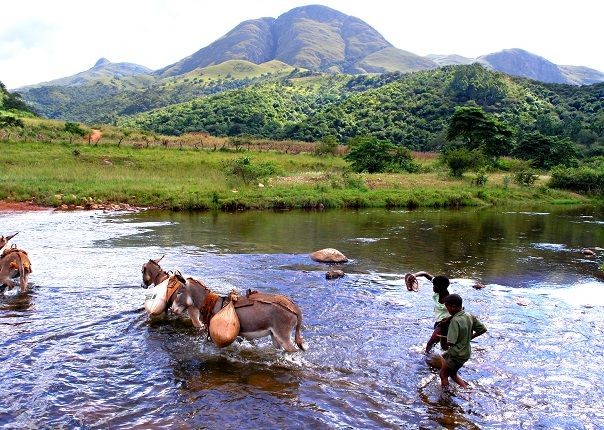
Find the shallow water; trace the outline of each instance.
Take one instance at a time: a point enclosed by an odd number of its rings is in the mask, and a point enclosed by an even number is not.
[[[586,210],[530,212],[490,210],[440,211],[365,211],[207,214],[170,213],[108,214],[92,212],[52,212],[0,213],[0,235],[21,231],[12,241],[28,251],[33,267],[29,293],[5,292],[0,298],[0,395],[5,401],[0,411],[0,425],[7,428],[444,428],[592,429],[604,427],[604,405],[600,383],[604,359],[598,344],[604,333],[604,283],[599,258],[584,257],[580,250],[604,244],[604,215]],[[289,295],[304,311],[303,337],[310,349],[290,355],[274,350],[268,338],[217,349],[184,318],[149,321],[142,307],[141,264],[166,253],[161,266],[201,279],[219,293],[250,288]],[[425,365],[421,351],[432,330],[431,287],[421,278],[419,293],[405,291],[403,273],[420,270],[448,274],[454,279],[451,290],[463,295],[465,309],[477,315],[490,331],[473,342],[473,356],[459,373],[472,387],[442,392],[437,375]],[[341,267],[347,277],[329,281],[324,276],[329,266],[311,261],[308,254],[324,247],[336,247],[352,260]],[[484,290],[471,289],[474,278],[488,285]]]

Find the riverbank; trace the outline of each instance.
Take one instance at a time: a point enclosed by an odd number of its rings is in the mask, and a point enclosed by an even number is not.
[[[188,148],[183,149],[155,147],[146,148],[60,143],[2,142],[0,154],[0,200],[8,202],[27,202],[31,205],[69,210],[76,209],[135,210],[139,208],[154,208],[170,210],[264,210],[385,207],[398,208],[487,206],[557,204],[589,204],[591,200],[579,194],[547,188],[547,177],[543,176],[530,188],[513,183],[513,172],[489,172],[484,186],[473,185],[474,174],[466,174],[463,178],[452,179],[442,166],[438,166],[435,159],[418,160],[422,165],[422,173],[372,174],[350,174],[346,161],[341,157],[283,153],[274,151],[216,150]]]

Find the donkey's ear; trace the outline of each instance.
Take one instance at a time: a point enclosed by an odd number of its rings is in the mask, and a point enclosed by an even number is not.
[[[185,279],[181,273],[181,272],[177,270],[177,271],[174,272],[174,275],[181,283],[186,284],[186,280]]]

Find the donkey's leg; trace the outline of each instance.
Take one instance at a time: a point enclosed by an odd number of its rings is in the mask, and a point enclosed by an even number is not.
[[[287,352],[295,352],[298,350],[297,348],[291,339],[290,334],[291,327],[286,333],[282,330],[271,330],[271,336],[275,347],[279,347],[283,348]],[[275,340],[277,343],[279,344],[275,344]]]
[[[20,291],[23,292],[27,291],[28,283],[28,275],[27,273],[23,273],[20,277]]]

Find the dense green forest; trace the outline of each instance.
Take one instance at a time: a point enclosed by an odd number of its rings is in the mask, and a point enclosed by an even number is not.
[[[202,131],[221,136],[249,135],[254,137],[316,141],[331,135],[344,144],[356,136],[371,136],[416,150],[436,150],[444,146],[446,127],[457,106],[476,106],[495,116],[512,128],[515,141],[532,132],[569,139],[581,145],[587,154],[601,154],[604,143],[604,83],[581,87],[556,84],[546,84],[489,71],[477,64],[466,66],[448,66],[434,70],[405,74],[398,73],[374,75],[332,75],[290,76],[269,82],[253,83],[243,88],[225,91],[186,102],[118,119],[118,124],[142,128],[159,133],[177,135],[193,131]]]
[[[14,93],[9,92],[4,84],[0,81],[0,114],[11,114],[12,117],[15,114],[20,114],[20,115],[33,113],[31,107],[24,102],[20,94]]]

